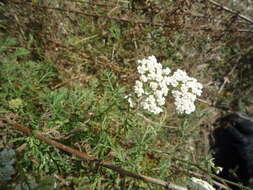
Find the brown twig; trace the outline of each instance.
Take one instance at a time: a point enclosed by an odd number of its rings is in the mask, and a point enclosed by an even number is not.
[[[237,66],[236,64],[235,64],[229,73],[224,77],[224,81],[220,88],[218,92],[218,94],[220,94],[224,88],[226,84],[230,82],[229,77],[234,71]]]
[[[53,44],[57,47],[65,49],[69,51],[70,52],[77,54],[84,59],[89,60],[91,57],[83,52],[77,50],[73,47],[69,46],[71,45],[67,46],[63,45],[61,42],[54,40],[46,38],[44,37],[46,36],[40,35],[43,39],[47,39],[47,41]]]
[[[141,20],[131,20],[126,18],[107,16],[109,15],[101,15],[90,13],[85,12],[76,10],[66,9],[56,7],[52,7],[34,4],[29,3],[25,2],[20,2],[12,0],[13,3],[23,5],[24,3],[29,6],[34,7],[48,9],[64,12],[67,12],[82,15],[90,17],[99,18],[103,18],[109,20],[113,20],[119,22],[123,22],[138,25],[150,25],[156,27],[167,27],[171,28],[171,26],[170,24],[160,23],[154,23],[149,21]],[[241,29],[237,30],[218,30],[221,31],[226,31],[243,32],[247,32],[252,33],[253,31],[251,30],[244,29],[240,30]],[[237,16],[253,24],[253,21],[246,17],[240,14]],[[209,28],[198,28],[193,30],[198,30],[207,31],[212,30]],[[225,9],[227,7],[223,7],[217,3],[214,5],[219,6]],[[231,12],[237,15],[237,12],[232,10],[228,12]],[[214,1],[208,0],[209,1],[214,4]],[[186,29],[190,29],[187,27],[183,28]]]
[[[74,77],[73,77],[60,83],[53,87],[52,86],[52,90],[54,90],[58,89],[68,83],[72,81],[76,80],[80,78],[80,76],[76,76]]]
[[[187,175],[196,177],[197,178],[201,179],[205,179],[207,182],[208,180],[212,182],[211,184],[213,184],[220,187],[221,189],[230,190],[232,189],[228,186],[213,179],[207,176],[205,172],[205,174],[201,173],[199,173],[192,171],[184,169],[183,169],[180,167],[176,167],[172,165],[172,167],[177,169],[178,170],[179,170]]]
[[[198,98],[197,99],[198,101],[202,103],[206,104],[211,107],[214,107],[214,104],[211,102],[210,101]]]
[[[113,17],[106,15],[101,15],[90,13],[89,13],[82,11],[67,9],[60,8],[56,7],[52,7],[41,5],[34,4],[25,2],[20,2],[12,0],[13,3],[18,4],[24,5],[25,4],[29,6],[34,7],[52,10],[57,10],[57,11],[73,13],[90,17],[99,18],[101,18],[109,20],[113,20],[118,22],[122,22],[139,25],[150,25],[160,27],[170,27],[172,26],[168,24],[158,23],[154,23],[147,21],[141,20],[135,21],[137,20],[130,20],[126,18],[118,17]]]
[[[216,6],[217,6],[228,12],[235,14],[240,18],[252,24],[253,24],[253,20],[252,20],[249,18],[241,14],[239,14],[239,12],[233,10],[225,6],[224,6],[213,0],[206,0],[209,2]]]
[[[169,189],[176,190],[187,190],[187,188],[171,183],[158,179],[148,176],[134,173],[126,170],[117,166],[113,165],[109,162],[104,161],[97,159],[77,150],[65,145],[53,140],[47,138],[29,129],[10,120],[5,118],[1,118],[2,122],[13,127],[20,131],[24,132],[27,135],[31,135],[47,144],[72,154],[88,162],[92,162],[98,164],[98,165],[112,170],[117,172],[122,176],[126,176],[134,178],[149,183],[151,183],[159,185]]]
[[[252,190],[252,189],[246,186],[242,185],[239,183],[234,182],[220,177],[212,173],[209,173],[208,170],[207,170],[203,168],[197,164],[192,163],[188,161],[180,159],[175,157],[176,158],[171,159],[174,160],[176,160],[181,162],[184,163],[188,164],[195,167],[204,173],[208,173],[210,177],[211,177],[216,180],[217,180],[223,184],[229,184],[239,187],[241,189]],[[161,152],[167,154],[169,153],[163,152]]]

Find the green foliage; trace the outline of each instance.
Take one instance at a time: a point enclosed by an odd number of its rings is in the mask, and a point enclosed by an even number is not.
[[[168,139],[167,129],[163,127],[167,122],[158,117],[157,119],[150,114],[144,115],[137,110],[129,110],[127,102],[125,98],[126,93],[126,87],[118,83],[118,77],[113,71],[107,71],[101,72],[98,77],[93,76],[85,86],[76,85],[72,88],[64,87],[55,90],[53,85],[58,79],[59,74],[58,69],[51,64],[44,62],[27,61],[23,56],[28,56],[29,51],[15,46],[15,51],[11,51],[15,41],[12,39],[7,39],[9,48],[5,48],[0,55],[5,59],[1,64],[1,108],[4,113],[11,111],[19,115],[21,124],[28,126],[37,132],[55,139],[60,135],[67,136],[74,130],[78,128],[84,128],[81,132],[75,134],[63,141],[66,145],[75,147],[75,144],[84,144],[86,152],[100,159],[105,160],[109,159],[114,164],[134,172],[164,178],[168,176],[170,172],[170,167],[174,156],[180,156],[184,159],[191,160],[192,154],[181,154],[184,150],[183,146],[187,145],[187,139],[191,138],[192,133],[188,133],[188,129],[190,125],[186,120],[182,123],[182,127],[175,131],[174,135],[170,134]],[[77,177],[78,185],[76,185],[76,189],[82,188],[86,186],[95,189],[106,186],[120,189],[121,185],[120,179],[115,172],[105,169],[101,169],[100,173],[106,173],[105,177],[101,177],[104,175],[88,172],[96,166],[88,166],[80,163],[78,159],[69,157],[58,150],[41,142],[33,137],[24,137],[20,138],[13,138],[12,142],[18,144],[26,144],[27,148],[19,164],[23,166],[25,171],[42,172],[46,175],[47,174],[57,173],[61,175],[72,175]],[[166,151],[170,141],[170,136],[173,138],[176,133],[177,139],[177,148],[168,155],[158,154],[157,149],[158,144],[165,144],[160,149]],[[144,189],[150,185],[144,183],[127,179],[126,184],[128,189],[136,188],[140,189]],[[121,38],[118,29],[112,28],[112,34],[116,38]],[[37,188],[36,183],[31,182],[31,188]],[[153,121],[149,121],[148,117],[153,118]],[[21,182],[18,187],[22,186]]]
[[[52,178],[48,177],[44,178],[39,180],[41,181],[37,182],[33,178],[29,179],[25,182],[17,184],[17,187],[16,185],[15,190],[52,190],[57,189],[54,185],[54,180]]]
[[[192,162],[210,170],[210,160],[203,143],[203,127],[213,122],[212,114],[216,115],[208,105],[200,103],[196,113],[189,116],[177,116],[171,104],[172,99],[168,100],[166,113],[157,116],[134,109],[130,109],[125,96],[131,92],[136,75],[136,60],[151,55],[157,56],[160,62],[174,70],[180,68],[188,71],[206,85],[204,99],[215,101],[220,108],[228,108],[235,105],[242,110],[247,110],[248,105],[252,105],[252,96],[242,94],[252,87],[252,75],[248,74],[241,77],[245,71],[251,71],[250,63],[253,54],[249,49],[245,55],[247,59],[229,77],[233,81],[226,85],[221,93],[217,93],[224,79],[236,62],[231,61],[231,57],[244,56],[242,48],[243,39],[234,34],[219,32],[225,30],[229,31],[242,25],[235,21],[231,28],[226,28],[227,16],[221,11],[215,12],[215,8],[210,9],[198,2],[153,0],[148,6],[138,1],[120,1],[112,7],[113,2],[105,1],[91,3],[87,1],[73,2],[56,0],[43,2],[33,0],[33,7],[8,4],[5,13],[12,24],[3,27],[10,34],[0,36],[0,117],[12,115],[17,122],[43,135],[80,150],[99,159],[108,161],[115,165],[136,173],[144,174],[185,185],[187,170],[199,172]],[[57,174],[64,179],[56,181],[62,189],[67,185],[61,182],[70,183],[73,189],[161,189],[160,187],[129,178],[124,178],[113,171],[84,162],[66,153],[47,145],[32,137],[27,137],[9,132],[11,136],[8,141],[15,148],[25,146],[18,160],[19,170],[23,179],[16,183],[18,189],[53,189],[54,180],[43,176]],[[90,17],[65,10],[75,10],[88,15],[97,14],[101,16]],[[45,3],[47,7],[56,6],[60,10],[37,8]],[[191,11],[197,14],[196,18],[186,14],[185,10]],[[147,21],[147,24],[133,24],[139,21]],[[155,23],[162,24],[155,27]],[[161,25],[167,24],[168,28]],[[211,23],[206,17],[210,17]],[[215,27],[209,25],[215,23]]]

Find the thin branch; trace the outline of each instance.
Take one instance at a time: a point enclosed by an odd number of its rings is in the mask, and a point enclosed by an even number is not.
[[[230,190],[232,189],[229,186],[225,185],[224,184],[217,181],[213,179],[206,175],[206,173],[202,174],[200,173],[196,173],[196,172],[184,169],[183,169],[180,167],[171,166],[173,167],[182,172],[183,172],[187,175],[193,176],[198,178],[201,179],[205,179],[206,181],[209,180],[213,183],[210,183],[220,187],[221,189]]]
[[[237,66],[237,64],[235,64],[229,73],[224,77],[224,81],[220,88],[218,92],[219,95],[224,88],[227,83],[230,83],[229,77],[234,71]]]
[[[12,0],[13,3],[18,4],[24,5],[25,4],[32,7],[42,8],[46,9],[57,10],[57,11],[73,13],[82,15],[92,17],[99,18],[103,18],[109,20],[113,20],[119,22],[123,22],[133,24],[149,25],[153,26],[164,27],[169,27],[172,25],[166,24],[154,23],[142,20],[140,20],[136,21],[127,19],[128,18],[113,17],[105,15],[99,15],[76,10],[66,9],[54,7],[45,6],[41,5],[33,4],[25,2],[21,2],[15,1]]]
[[[248,187],[232,181],[222,178],[214,174],[208,172],[208,171],[197,164],[192,163],[185,160],[184,160],[177,158],[173,158],[173,159],[181,162],[184,163],[188,164],[197,168],[201,171],[205,173],[207,173],[213,178],[216,180],[220,181],[221,183],[225,183],[233,185],[238,187],[242,189],[251,190],[252,190],[252,189]],[[170,153],[163,152],[161,153],[168,154]]]
[[[65,145],[53,140],[47,138],[29,129],[10,120],[6,118],[1,119],[3,123],[11,126],[18,130],[23,132],[27,135],[31,135],[47,144],[72,154],[75,156],[80,158],[88,162],[92,162],[99,165],[100,166],[110,169],[117,172],[122,176],[126,176],[141,180],[145,182],[159,185],[169,189],[176,190],[187,190],[187,188],[171,183],[158,179],[148,176],[134,173],[114,165],[113,165],[109,162],[104,161],[97,159],[77,150]]]
[[[91,57],[83,52],[77,50],[69,45],[70,46],[66,46],[59,42],[54,40],[45,38],[43,35],[39,35],[43,38],[48,40],[46,41],[50,41],[48,42],[52,43],[57,47],[58,47],[68,50],[70,52],[77,54],[84,59],[88,60],[92,58]]]
[[[163,23],[154,23],[149,21],[141,20],[131,20],[126,18],[114,17],[106,15],[101,15],[75,10],[66,9],[54,7],[45,6],[41,5],[33,4],[25,2],[19,2],[12,0],[13,3],[23,5],[24,3],[29,6],[40,8],[49,9],[63,12],[67,12],[71,13],[78,14],[90,17],[99,18],[103,18],[109,20],[113,20],[119,22],[123,22],[131,24],[140,25],[148,25],[156,27],[171,27],[171,25]],[[219,31],[227,31],[242,32],[246,32],[253,33],[253,31],[251,30],[243,29],[241,30],[216,30]],[[253,25],[253,21],[249,19],[246,17],[242,15],[238,14],[239,17],[244,18],[244,20],[247,18],[248,20],[246,21],[251,22],[252,22]],[[208,31],[212,30],[209,28],[197,28],[197,30]],[[183,28],[185,29],[189,29],[188,27]],[[233,11],[234,14],[237,14],[235,13],[237,12]],[[191,29],[193,28],[189,28]]]
[[[197,98],[198,101],[202,103],[206,104],[211,107],[214,107],[214,104],[211,102],[203,99]]]
[[[253,20],[252,20],[249,18],[243,15],[238,13],[238,12],[231,9],[225,6],[224,6],[213,0],[206,0],[209,2],[216,6],[217,6],[228,12],[235,14],[240,18],[252,24],[253,24]]]

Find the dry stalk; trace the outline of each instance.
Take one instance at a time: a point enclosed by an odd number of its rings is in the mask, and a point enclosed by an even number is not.
[[[121,176],[126,177],[126,176],[141,180],[145,182],[159,185],[164,187],[168,189],[177,190],[187,190],[187,188],[171,183],[158,179],[148,176],[134,173],[114,165],[109,162],[104,161],[97,159],[77,150],[65,145],[58,142],[45,137],[42,135],[14,122],[6,118],[1,118],[1,120],[5,125],[9,125],[18,130],[23,132],[27,135],[31,135],[47,144],[64,151],[72,154],[75,156],[80,158],[88,162],[98,164],[96,165],[101,166],[112,170],[118,172]]]
[[[233,10],[225,6],[224,6],[213,0],[206,0],[209,2],[214,5],[219,7],[226,11],[236,15],[240,18],[250,23],[251,24],[253,24],[253,20],[252,20],[249,18],[241,14],[239,14],[239,12]]]
[[[76,10],[66,9],[54,7],[52,7],[41,5],[34,4],[25,2],[21,2],[12,0],[12,3],[19,4],[23,6],[25,4],[29,6],[34,7],[46,9],[59,11],[63,12],[67,12],[77,14],[86,16],[90,17],[101,18],[109,20],[113,20],[119,22],[123,22],[138,25],[149,25],[159,27],[171,27],[171,25],[167,24],[163,23],[165,24],[157,23],[153,23],[149,21],[140,20],[136,21],[127,19],[128,18],[113,17],[106,15],[101,15],[90,13],[85,12]]]
[[[150,21],[140,20],[135,20],[122,17],[123,18],[119,17],[110,16],[110,14],[104,15],[100,15],[92,13],[89,13],[81,11],[76,10],[66,9],[56,7],[52,7],[25,2],[21,2],[17,0],[11,0],[12,3],[19,4],[23,6],[24,4],[33,7],[46,9],[59,11],[62,12],[67,12],[96,18],[102,18],[108,20],[113,20],[117,22],[121,22],[126,23],[137,25],[149,25],[155,27],[161,27],[170,28],[171,32],[175,30],[172,26],[171,24],[166,24],[166,22],[162,23],[155,23]],[[223,6],[216,2],[211,0],[207,1],[231,13],[235,14],[240,18],[252,24],[253,24],[252,20],[245,16],[240,14],[233,10]],[[225,32],[243,32],[252,33],[253,31],[248,29],[240,29],[236,30],[218,30],[216,31]],[[194,31],[196,30],[207,31],[213,30],[214,29],[206,28],[200,28],[184,27],[185,31],[190,29]],[[118,6],[115,8],[122,8],[122,6]],[[113,5],[108,5],[109,7]],[[170,13],[173,14],[173,13],[174,12]],[[72,1],[75,2],[77,1]]]

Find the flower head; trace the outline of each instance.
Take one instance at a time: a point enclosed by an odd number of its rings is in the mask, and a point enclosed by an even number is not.
[[[177,112],[181,114],[185,113],[189,114],[195,111],[195,106],[194,102],[198,98],[196,97],[201,95],[203,86],[195,78],[189,77],[185,71],[178,69],[172,74],[170,68],[163,68],[162,64],[157,62],[156,56],[149,56],[148,58],[140,60],[138,62],[137,70],[140,75],[140,79],[135,82],[134,90],[135,94],[141,102],[138,102],[142,109],[143,109],[156,114],[163,112],[162,106],[164,106],[166,102],[166,98],[169,93],[175,98],[175,104]],[[134,103],[132,98],[128,100],[131,107],[138,104]]]

